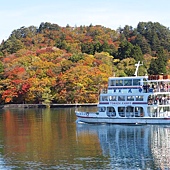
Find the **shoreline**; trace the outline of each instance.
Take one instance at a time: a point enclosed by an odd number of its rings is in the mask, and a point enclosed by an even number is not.
[[[78,103],[74,103],[76,104],[52,104],[48,105],[42,104],[9,104],[1,105],[0,107],[1,109],[16,108],[62,108],[73,107],[77,107],[81,106],[82,107],[89,106],[87,107],[92,106],[97,106],[98,103],[82,103],[84,104]]]

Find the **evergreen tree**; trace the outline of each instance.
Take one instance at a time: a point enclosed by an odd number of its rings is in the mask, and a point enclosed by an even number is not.
[[[156,59],[152,59],[150,65],[149,70],[148,68],[148,73],[151,75],[157,75],[158,73],[158,68],[156,60],[157,61]]]
[[[143,55],[141,49],[138,45],[135,45],[132,50],[131,54],[132,58],[133,58],[137,61],[143,61],[144,60]]]
[[[153,51],[157,51],[158,48],[159,50],[160,46],[160,41],[156,33],[154,33],[152,39],[151,43],[151,47]]]
[[[164,51],[163,52],[163,48],[159,48],[158,50],[157,57],[158,55],[157,59],[152,59],[150,65],[149,70],[148,68],[148,73],[151,74],[155,75],[166,74],[167,70],[166,72],[167,57]]]
[[[133,46],[130,42],[126,41],[122,41],[124,42],[121,42],[119,47],[118,50],[118,57],[120,60],[131,57]]]

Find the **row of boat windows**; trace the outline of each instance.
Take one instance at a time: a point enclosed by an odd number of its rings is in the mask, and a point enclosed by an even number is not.
[[[129,106],[127,107],[118,107],[118,115],[121,117],[143,117],[144,115],[144,111],[142,107],[133,107]],[[116,112],[114,107],[99,107],[98,110],[99,108],[99,112],[104,112],[106,111],[107,116],[111,117],[115,117],[116,116]]]
[[[123,107],[118,107],[117,112],[114,107],[108,106],[110,107],[99,107],[98,110],[100,112],[106,112],[107,116],[110,117],[114,117],[118,116],[123,117],[142,117],[146,116],[153,117],[163,117],[167,116],[166,117],[170,116],[170,106],[164,107],[154,108],[156,107],[148,107],[147,110],[147,115],[145,115],[144,109],[141,107],[135,107],[131,106]]]
[[[140,81],[142,80],[139,79],[120,79],[116,80],[110,80],[110,81],[109,85],[112,86],[136,86],[141,85]]]
[[[99,101],[143,101],[143,96],[141,95],[137,95],[139,96],[101,96],[101,100]]]
[[[141,112],[142,111],[143,113],[143,108],[141,107],[135,107],[130,106],[126,107],[118,107],[118,112],[133,112],[133,110],[136,112]],[[113,107],[100,107],[97,109],[101,112],[105,112],[107,109],[107,112],[115,112],[115,108]]]

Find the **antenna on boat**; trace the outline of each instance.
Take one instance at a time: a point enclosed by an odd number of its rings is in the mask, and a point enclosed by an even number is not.
[[[137,76],[139,66],[143,65],[143,61],[141,65],[139,60],[137,64],[135,64],[136,68],[135,73],[134,75]]]

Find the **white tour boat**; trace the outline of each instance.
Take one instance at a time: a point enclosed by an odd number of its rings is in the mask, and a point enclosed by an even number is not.
[[[99,102],[97,106],[98,110],[97,112],[85,112],[76,110],[77,121],[88,123],[104,123],[127,124],[170,124],[170,76],[166,75],[137,76],[138,68],[141,65],[139,61],[135,66],[136,66],[135,76],[127,77],[109,77],[108,83],[108,87],[106,90],[102,90],[99,97]]]

